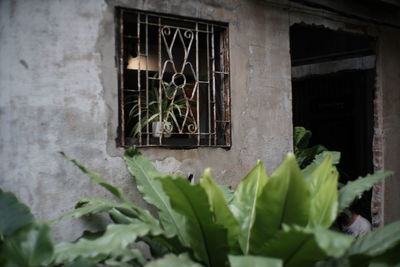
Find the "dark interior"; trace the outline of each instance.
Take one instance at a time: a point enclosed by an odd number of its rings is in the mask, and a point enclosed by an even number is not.
[[[375,69],[344,69],[336,72],[320,75],[310,75],[292,80],[293,104],[293,126],[302,126],[312,131],[311,145],[321,144],[329,150],[341,152],[341,161],[337,167],[340,174],[340,182],[345,183],[372,172],[373,105],[375,74]],[[355,58],[373,54],[374,39],[364,36],[329,30],[325,28],[307,26],[298,24],[291,27],[290,35],[291,55],[293,66],[325,62],[347,58]],[[371,191],[359,201],[361,208],[358,213],[370,220],[370,205]]]

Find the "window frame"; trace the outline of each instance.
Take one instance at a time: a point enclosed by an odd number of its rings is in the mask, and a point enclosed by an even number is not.
[[[226,23],[197,19],[188,18],[174,15],[168,15],[152,12],[116,7],[116,47],[118,71],[118,107],[119,105],[118,145],[122,147],[128,147],[132,146],[143,147],[195,148],[200,147],[219,147],[229,149],[231,145],[231,110],[229,40],[229,25]],[[149,68],[148,60],[149,56],[148,49],[149,41],[148,32],[149,18],[158,18],[158,33],[159,67],[157,71],[161,78],[149,78],[149,69],[143,70],[138,62],[137,77],[137,89],[140,99],[141,85],[141,72],[145,72],[146,87],[144,91],[146,95],[146,103],[148,103],[149,79],[158,80],[158,87],[162,88],[161,83],[165,83],[164,78],[164,69],[161,71],[161,63],[165,63],[162,54],[161,32],[165,29],[172,29],[178,32],[185,28],[183,23],[190,23],[195,25],[194,29],[190,28],[186,31],[192,34],[196,46],[195,59],[196,70],[192,73],[196,76],[193,95],[197,95],[196,105],[197,117],[195,122],[197,132],[189,134],[184,132],[173,133],[172,142],[166,139],[165,131],[158,138],[159,142],[149,142],[152,137],[147,125],[147,132],[140,131],[138,137],[130,137],[126,135],[127,128],[126,117],[126,89],[124,85],[128,76],[127,61],[127,53],[125,47],[127,35],[124,30],[127,16],[136,16],[136,26],[137,52],[141,54],[141,26],[146,25],[146,51],[144,56],[146,60],[146,68]],[[204,82],[199,80],[199,35],[202,31],[206,33],[207,62],[207,94],[208,100],[206,104],[208,108],[206,120],[200,121],[200,106],[205,104],[199,100],[200,90],[200,83]],[[195,135],[197,140],[195,143],[187,137],[179,139],[174,136],[181,138],[179,134],[190,136]],[[208,132],[203,134],[201,123],[205,121],[208,125]],[[161,23],[164,21],[182,22],[182,25],[172,26],[167,23]],[[201,30],[199,25],[206,25],[206,30]],[[186,82],[181,89],[186,91]],[[187,106],[187,110],[191,110],[193,106]],[[160,89],[160,100],[162,97],[162,89]],[[139,108],[138,117],[142,116]],[[185,94],[185,101],[189,100]],[[173,75],[171,83],[175,80]],[[143,135],[146,140],[142,141]],[[204,134],[208,141],[203,138]],[[175,75],[180,73],[175,71]],[[215,48],[218,44],[219,49]],[[171,47],[175,44],[172,42]]]

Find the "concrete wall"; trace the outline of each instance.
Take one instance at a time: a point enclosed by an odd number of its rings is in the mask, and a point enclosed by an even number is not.
[[[378,85],[381,93],[382,112],[377,114],[382,121],[382,144],[384,167],[399,171],[400,145],[399,89],[400,77],[399,31],[390,32],[370,25],[366,27],[331,14],[300,10],[297,6],[284,9],[270,1],[252,0],[208,0],[194,1],[179,0],[105,1],[0,0],[0,188],[13,192],[31,207],[34,214],[41,220],[52,219],[73,209],[74,203],[81,198],[90,196],[111,197],[107,192],[90,182],[79,170],[56,153],[61,150],[100,173],[111,183],[121,187],[134,199],[143,205],[121,158],[123,151],[116,147],[117,118],[117,71],[115,63],[114,5],[199,18],[228,22],[230,34],[232,115],[232,148],[228,151],[216,148],[204,148],[188,150],[176,150],[157,148],[142,150],[162,171],[192,173],[198,178],[205,167],[212,167],[219,182],[235,185],[251,168],[258,158],[264,160],[270,173],[292,146],[291,83],[289,45],[289,25],[300,22],[353,31],[372,31],[377,37],[381,34],[379,50]],[[71,240],[79,236],[82,229],[100,227],[104,222],[104,218],[92,218],[88,220],[65,220],[55,226],[56,239]],[[399,179],[398,175],[386,182],[385,207],[385,222],[400,218]]]
[[[378,77],[378,88],[381,98],[379,110],[381,117],[381,125],[380,129],[382,134],[382,139],[377,142],[382,144],[383,150],[381,156],[384,169],[395,171],[395,175],[385,181],[383,190],[382,203],[383,214],[382,223],[387,224],[400,219],[400,48],[400,30],[388,29],[382,29],[379,40],[378,55],[379,68]]]
[[[264,160],[269,171],[275,168],[292,146],[291,95],[289,41],[289,24],[287,12],[257,0],[215,0],[189,1],[183,0],[105,1],[0,0],[0,186],[3,190],[15,192],[18,197],[29,205],[36,216],[43,220],[52,219],[73,209],[74,203],[81,198],[90,196],[111,197],[104,190],[93,184],[75,167],[56,152],[62,151],[84,163],[91,169],[102,174],[109,182],[121,187],[135,199],[139,201],[139,196],[121,158],[123,151],[116,147],[117,113],[117,71],[114,61],[115,52],[114,31],[114,5],[205,19],[229,22],[230,40],[232,108],[232,148],[228,151],[216,148],[204,148],[188,150],[155,149],[141,149],[161,170],[172,172],[179,170],[199,176],[205,167],[212,167],[219,182],[235,185],[251,168],[258,158]],[[55,226],[56,238],[70,240],[78,236],[81,230],[95,223],[100,227],[104,220],[96,218],[87,221],[65,220]]]

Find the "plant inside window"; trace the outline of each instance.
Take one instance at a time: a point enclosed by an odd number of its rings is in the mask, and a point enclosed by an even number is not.
[[[136,137],[141,133],[144,128],[150,129],[153,137],[158,137],[163,136],[168,138],[176,130],[180,128],[182,121],[186,119],[188,127],[194,123],[193,119],[186,115],[191,112],[189,103],[186,99],[185,92],[181,86],[176,86],[171,82],[162,82],[161,95],[158,88],[153,81],[148,94],[149,103],[146,103],[146,95],[142,94],[140,98],[135,98],[132,102],[133,105],[129,112],[129,122],[132,126],[130,135]]]
[[[121,147],[133,146],[144,147],[148,146],[187,147],[212,146],[217,147],[230,147],[230,107],[228,37],[227,24],[182,18],[119,8],[118,12],[119,30],[117,42],[119,49],[119,95],[120,110],[119,139]]]

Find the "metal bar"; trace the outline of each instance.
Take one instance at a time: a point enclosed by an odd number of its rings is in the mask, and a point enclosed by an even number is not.
[[[162,96],[162,76],[161,71],[162,58],[161,39],[162,30],[161,27],[161,17],[159,17],[158,20],[159,25],[158,26],[159,31],[158,38],[158,46],[159,66],[159,71],[158,69],[159,75],[158,74],[159,82],[159,112],[160,116],[159,117],[159,121],[161,125],[161,132],[162,132],[163,132],[162,121],[162,116],[161,112],[162,108],[161,106]],[[162,145],[162,133],[160,135],[159,138],[159,145]],[[154,129],[151,130],[154,131]]]
[[[212,59],[211,57],[212,63],[212,81],[213,101],[213,132],[216,132],[216,108],[215,104],[216,102],[216,98],[215,77],[215,60],[214,41],[214,27],[215,26],[211,25],[211,32],[212,30],[211,37],[211,51]],[[217,143],[217,137],[218,136],[214,135],[214,141],[213,145],[215,146]]]
[[[226,58],[224,62],[224,70],[228,73],[228,77],[224,77],[226,83],[224,87],[225,96],[224,97],[224,101],[226,101],[225,115],[225,119],[228,121],[228,125],[225,130],[225,145],[228,145],[230,148],[231,142],[231,137],[232,139],[231,132],[231,102],[230,81],[230,63],[229,42],[229,31],[227,30],[223,32],[224,36],[224,46],[225,56]]]
[[[138,36],[128,35],[123,35],[124,38],[131,39],[138,39]]]
[[[124,42],[123,35],[124,29],[123,25],[124,17],[124,12],[121,8],[120,13],[119,27],[120,41],[120,60],[119,64],[120,76],[120,128],[119,126],[120,132],[120,142],[121,146],[125,146],[125,115],[124,111],[125,107],[124,102],[125,102],[124,89],[124,76],[125,78],[124,71]]]
[[[210,133],[211,133],[211,108],[210,103],[211,101],[210,96],[211,98],[210,81],[210,64],[209,45],[209,33],[207,32],[206,37],[206,47],[207,55],[206,53],[207,61],[207,87],[208,103],[207,101],[208,111],[207,117],[208,123],[208,133]],[[211,146],[211,135],[209,134],[208,137],[209,137],[208,140],[209,145]],[[208,31],[209,27],[209,25],[207,25],[207,31]]]
[[[169,19],[195,23],[199,23],[200,20],[195,20],[182,17],[170,16],[162,14],[151,12],[141,12],[137,10],[132,10],[126,9],[128,10],[124,10],[128,13],[143,14],[145,14],[159,18]],[[228,26],[226,24],[226,23],[210,21],[205,20],[201,20],[201,24],[217,25],[219,27],[224,28],[228,28]]]
[[[142,135],[141,128],[142,124],[141,104],[142,106],[141,99],[141,83],[140,76],[141,64],[140,45],[141,41],[140,34],[140,14],[138,14],[137,19],[137,32],[138,38],[137,43],[138,63],[137,77],[138,83],[138,92],[139,90],[138,97],[138,117],[140,130],[139,131],[139,144],[142,145]]]
[[[147,25],[148,20],[148,16],[146,14],[145,21],[146,21],[145,28],[145,34],[146,32],[145,39],[145,44],[146,64],[146,120],[148,120],[149,116],[149,92],[150,88],[149,90],[148,74],[149,70],[148,61],[149,56],[148,49],[148,41],[149,43],[148,36],[148,23]],[[149,143],[149,139],[150,137],[148,133],[149,131],[149,125],[150,124],[146,123],[146,133],[147,131],[146,138],[146,145],[150,144]]]
[[[166,26],[168,27],[177,29],[188,30],[192,31],[196,29],[195,28],[191,28],[179,26],[180,27],[176,26],[168,25],[164,25],[162,26]],[[206,32],[211,33],[205,30],[197,30],[198,32],[203,33],[208,33]],[[159,24],[153,23],[148,23],[148,25],[158,26],[157,25]],[[143,22],[142,23],[143,25]]]
[[[196,91],[197,97],[197,101],[196,105],[197,113],[196,111],[197,129],[197,134],[198,132],[199,134],[201,130],[200,113],[200,87],[198,83],[199,77],[199,58],[198,35],[198,23],[196,23],[196,47],[196,76],[195,91],[197,88],[197,93]],[[198,134],[197,137],[197,145],[200,145],[200,135]]]

